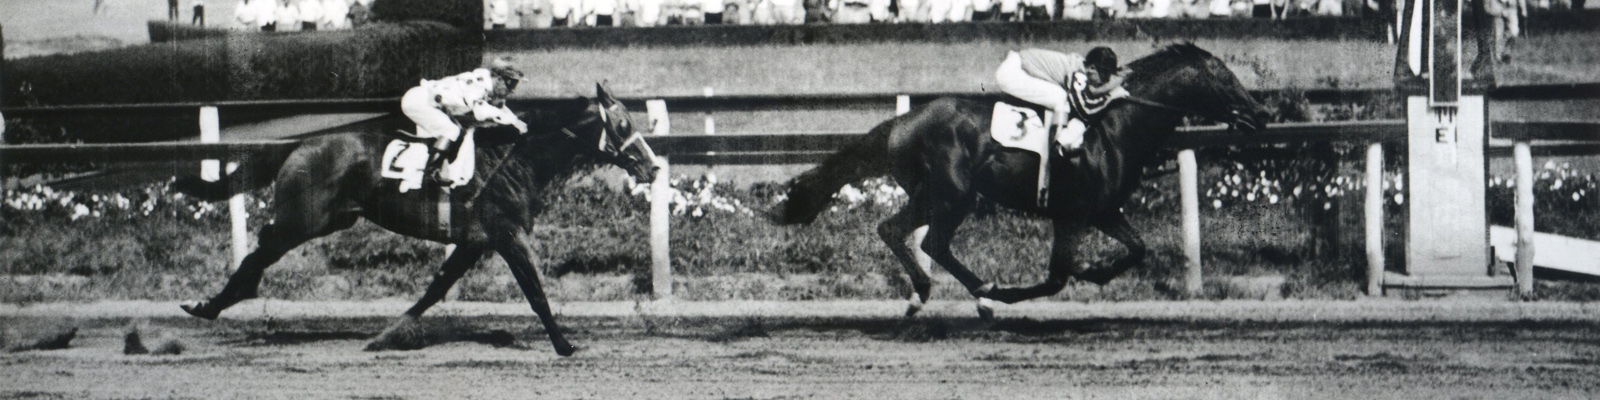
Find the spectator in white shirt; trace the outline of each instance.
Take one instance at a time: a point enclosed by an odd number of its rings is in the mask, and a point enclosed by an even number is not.
[[[1021,5],[1020,7],[1021,0],[999,0],[998,20],[1008,22],[1020,21]]]
[[[250,4],[251,8],[255,15],[254,19],[261,32],[273,32],[277,30],[278,0],[251,0]]]
[[[545,12],[548,8],[548,2],[543,0],[517,0],[516,5],[514,9],[518,17],[519,27],[523,29],[544,28],[549,26],[548,17]]]
[[[582,0],[583,14],[589,26],[614,26],[614,16],[617,6],[617,0]]]
[[[1215,17],[1226,18],[1231,17],[1232,13],[1231,2],[1230,0],[1209,0],[1209,10],[1211,17]]]
[[[506,0],[486,0],[485,8],[488,18],[487,18],[491,28],[497,30],[506,29],[510,19],[511,12],[510,3]]]
[[[1087,21],[1092,19],[1095,13],[1095,8],[1092,4],[1094,0],[1063,0],[1062,19],[1071,20]]]
[[[653,27],[661,24],[663,0],[638,0],[637,4],[638,8],[636,12],[634,21],[636,26],[645,27]]]
[[[349,0],[323,0],[321,25],[322,29],[333,30],[339,30],[348,28],[348,16],[350,12],[350,5]]]
[[[933,23],[941,23],[946,21],[949,16],[953,0],[926,0],[928,7],[928,22]]]
[[[723,0],[702,0],[701,5],[701,11],[703,15],[704,23],[708,25],[719,25],[723,23],[723,14],[726,8]]]
[[[897,0],[899,8],[899,20],[902,22],[927,22],[926,2],[919,0]]]
[[[298,28],[300,22],[298,8],[292,2],[292,0],[283,0],[273,8],[276,16],[276,23],[277,31],[286,31],[291,29]]]
[[[768,0],[773,23],[783,25],[798,24],[804,21],[799,0]]]
[[[1148,0],[1148,7],[1144,15],[1149,18],[1167,18],[1169,17],[1172,0]]]
[[[994,9],[995,11],[996,0],[972,0],[972,12],[970,20],[975,21],[986,21],[993,20],[995,17]]]
[[[301,31],[316,31],[322,20],[322,16],[323,12],[320,0],[295,0],[298,2],[297,7],[297,14],[301,22]]]
[[[1128,8],[1128,3],[1124,0],[1094,0],[1095,12],[1095,17],[1102,19],[1113,19],[1123,17]]]
[[[553,27],[563,27],[575,25],[577,21],[574,21],[575,10],[579,8],[578,0],[551,0],[551,14]]]
[[[893,4],[893,0],[869,0],[869,12],[874,23],[875,22],[892,22],[894,18],[892,13],[890,12],[890,8]]]
[[[241,0],[239,4],[235,6],[234,13],[234,19],[243,30],[259,30],[260,26],[256,24],[256,14],[251,4],[251,0]],[[258,1],[266,1],[264,0],[255,0]]]

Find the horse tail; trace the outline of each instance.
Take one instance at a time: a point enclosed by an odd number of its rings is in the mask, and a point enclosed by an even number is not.
[[[863,137],[826,158],[820,165],[803,173],[790,181],[786,200],[776,221],[783,225],[811,223],[828,206],[834,194],[847,184],[887,174],[890,168],[888,149],[889,137],[899,118],[895,118],[878,125]]]
[[[215,181],[207,181],[196,175],[178,176],[171,185],[172,190],[207,201],[216,201],[225,200],[235,194],[263,188],[271,184],[282,166],[293,152],[294,148],[271,153],[240,164],[238,169]]]

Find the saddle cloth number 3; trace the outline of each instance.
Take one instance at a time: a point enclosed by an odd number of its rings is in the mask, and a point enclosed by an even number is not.
[[[993,139],[1003,146],[1027,150],[1040,154],[1045,154],[1048,149],[1049,135],[1045,120],[1033,109],[1013,106],[1003,102],[995,102],[990,130]]]

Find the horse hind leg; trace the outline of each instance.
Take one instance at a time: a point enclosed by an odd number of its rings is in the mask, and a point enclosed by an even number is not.
[[[1119,212],[1111,212],[1094,222],[1094,226],[1111,237],[1124,245],[1128,250],[1127,254],[1113,262],[1111,266],[1104,268],[1086,270],[1078,274],[1079,279],[1100,285],[1104,285],[1128,270],[1141,265],[1148,252],[1147,246],[1138,233],[1127,221],[1124,215]]]
[[[193,316],[213,321],[226,309],[240,302],[258,297],[258,291],[266,269],[277,262],[284,254],[307,241],[353,225],[356,219],[354,214],[330,217],[319,226],[311,227],[301,224],[291,224],[275,223],[264,226],[259,233],[257,249],[246,256],[220,292],[211,299],[179,306],[187,313]]]
[[[990,292],[989,298],[1010,304],[1031,299],[1053,295],[1063,290],[1071,277],[1082,271],[1083,267],[1078,263],[1074,255],[1086,233],[1083,224],[1063,222],[1058,220],[1054,224],[1052,251],[1048,266],[1048,275],[1045,281],[1028,287],[1015,287],[997,288]]]

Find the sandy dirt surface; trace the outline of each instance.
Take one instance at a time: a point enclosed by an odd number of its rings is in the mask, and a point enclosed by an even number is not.
[[[13,345],[30,335],[70,326],[81,328],[71,349],[0,354],[0,398],[1020,398],[1594,398],[1600,390],[1600,306],[1576,303],[1515,303],[1498,300],[1466,299],[1437,301],[1036,303],[1000,307],[998,320],[986,323],[973,317],[970,303],[935,303],[916,320],[901,320],[901,302],[585,303],[558,305],[564,330],[583,350],[571,358],[556,357],[530,312],[518,304],[445,303],[423,320],[433,345],[418,351],[362,352],[365,340],[380,331],[405,302],[338,303],[246,302],[213,323],[177,316],[174,303],[133,302],[0,307],[0,321]],[[148,342],[175,337],[187,350],[176,356],[122,355],[123,335],[131,322],[141,325]]]

